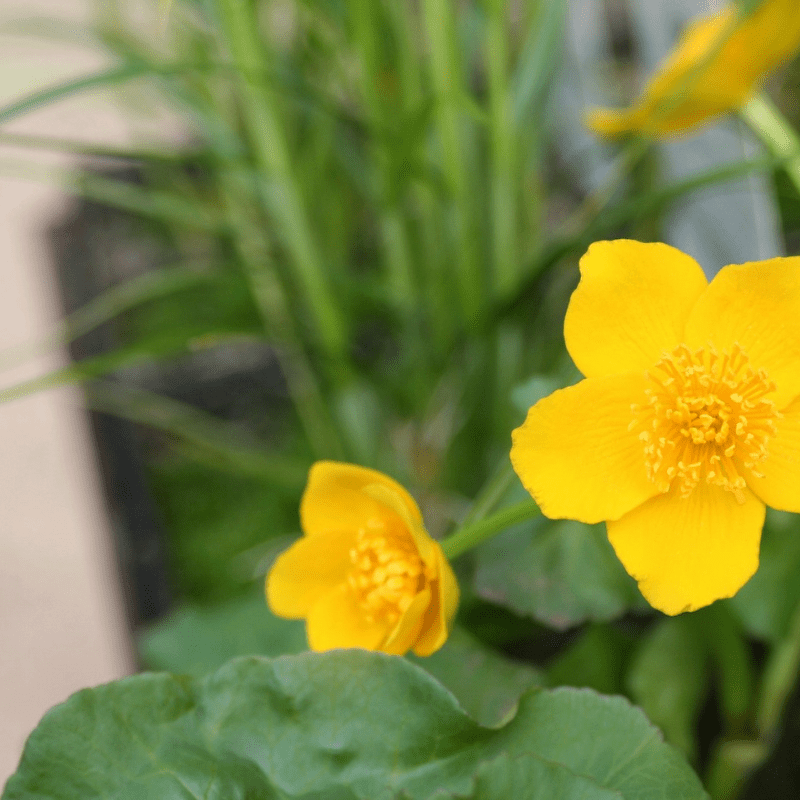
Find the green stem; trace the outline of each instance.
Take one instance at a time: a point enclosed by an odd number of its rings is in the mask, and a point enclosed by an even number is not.
[[[406,251],[401,256],[408,259],[410,265],[406,271],[411,276],[417,320],[422,320],[434,341],[427,341],[428,358],[449,353],[456,328],[452,298],[452,282],[446,266],[450,259],[442,258],[442,232],[441,207],[437,204],[428,181],[417,177],[409,180],[408,192],[398,212],[404,226],[402,244]],[[427,102],[427,94],[423,88],[426,65],[420,61],[416,12],[408,2],[388,2],[384,6],[396,49],[392,63],[399,81],[400,101],[406,119],[413,120],[423,113]],[[390,237],[395,235],[391,226],[383,232]],[[417,336],[422,329],[418,321],[415,326]]]
[[[458,40],[455,3],[450,0],[422,0],[421,5],[429,49],[431,79],[436,97],[435,117],[441,152],[444,175],[453,198],[454,222],[453,240],[458,252],[456,264],[463,322],[468,329],[477,325],[485,308],[482,266],[478,248],[479,244],[478,221],[475,200],[477,193],[471,185],[469,150],[465,127],[461,118],[461,109],[464,103],[464,92]]]
[[[516,161],[515,127],[513,123],[507,72],[508,54],[508,33],[506,27],[507,3],[503,0],[494,0],[488,7],[486,54],[489,83],[489,98],[492,169],[491,201],[492,207],[492,251],[496,294],[500,297],[505,297],[516,287],[518,263],[516,232],[517,227],[515,195],[515,179],[519,172]]]
[[[406,323],[416,304],[411,254],[402,212],[398,199],[391,196],[391,159],[385,143],[378,134],[392,110],[381,98],[377,88],[384,70],[381,58],[381,21],[377,14],[375,0],[354,0],[350,3],[354,36],[361,58],[361,88],[367,119],[371,130],[370,153],[376,189],[382,248],[388,269],[391,294]],[[415,326],[412,331],[419,329]]]
[[[783,166],[788,176],[800,193],[800,137],[774,104],[765,95],[756,95],[744,106],[740,109],[740,116],[759,138],[772,154],[783,160]]]
[[[508,507],[477,523],[460,528],[440,543],[448,559],[452,559],[509,527],[537,516],[540,512],[538,507],[534,501],[528,500]]]
[[[491,513],[513,483],[515,477],[515,473],[510,462],[506,461],[502,468],[483,486],[469,508],[461,524],[461,529],[479,522]]]
[[[649,140],[641,137],[634,137],[627,141],[604,184],[587,196],[565,224],[565,229],[572,231],[583,231],[599,219],[619,191],[647,153],[650,146]]]
[[[236,0],[218,0],[217,4],[220,12],[226,37],[239,77],[242,96],[241,108],[258,167],[275,187],[269,204],[291,254],[296,278],[313,313],[323,345],[328,355],[337,361],[344,355],[346,347],[346,328],[340,310],[334,300],[322,259],[311,231],[311,225],[292,166],[289,149],[273,94],[264,78],[266,44],[261,38],[253,4]]]

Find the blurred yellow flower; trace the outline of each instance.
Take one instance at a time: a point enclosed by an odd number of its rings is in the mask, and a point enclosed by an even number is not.
[[[547,516],[593,523],[605,520],[612,546],[650,604],[670,615],[693,610],[734,594],[757,570],[760,538],[766,505],[800,513],[800,256],[724,267],[709,285],[695,260],[666,244],[622,240],[594,243],[580,262],[581,280],[569,303],[564,328],[567,349],[586,379],[544,398],[531,408],[523,425],[514,431],[511,458],[517,474]]]
[[[758,87],[766,74],[788,60],[800,47],[800,8],[796,0],[764,0],[749,15],[733,5],[718,13],[695,21],[688,26],[677,45],[651,77],[638,102],[627,110],[596,109],[587,116],[588,127],[607,137],[635,131],[656,137],[681,133],[743,105]]]
[[[402,655],[412,648],[417,655],[428,656],[445,644],[457,606],[459,594],[457,582],[439,544],[425,530],[417,503],[399,483],[379,472],[351,464],[323,461],[313,464],[299,510],[304,535],[277,559],[266,580],[267,601],[274,613],[282,617],[306,620],[309,645],[314,651],[353,647]]]

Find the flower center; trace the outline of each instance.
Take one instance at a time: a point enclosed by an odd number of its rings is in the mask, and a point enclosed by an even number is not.
[[[358,531],[355,547],[350,550],[351,569],[348,574],[348,582],[368,622],[373,622],[379,619],[393,625],[408,608],[428,577],[428,570],[420,558],[410,534],[405,529],[395,530],[380,520],[374,519]]]
[[[641,428],[640,439],[643,443],[648,477],[665,493],[676,480],[682,496],[688,497],[701,480],[733,492],[739,502],[744,502],[745,474],[763,477],[755,468],[767,458],[767,443],[776,430],[776,421],[781,415],[767,396],[777,388],[764,370],[754,370],[746,354],[738,344],[720,354],[710,344],[695,351],[682,344],[663,357],[646,375],[650,381],[645,404],[632,406],[635,416],[631,428]]]

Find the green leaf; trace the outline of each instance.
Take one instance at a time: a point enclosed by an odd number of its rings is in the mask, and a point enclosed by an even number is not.
[[[112,67],[99,72],[93,73],[36,91],[0,108],[0,124],[5,123],[23,114],[28,113],[40,107],[66,98],[72,95],[93,89],[117,85],[148,74],[152,74],[153,70],[143,65],[125,65],[120,67]]]
[[[516,296],[497,309],[500,316],[526,308],[528,303],[537,302],[540,290],[538,280],[540,274],[570,254],[580,254],[594,241],[616,235],[620,228],[660,214],[664,214],[677,205],[688,195],[703,187],[720,187],[744,176],[767,172],[778,168],[788,160],[768,157],[761,157],[726,164],[696,173],[690,177],[640,194],[634,198],[610,207],[603,208],[601,213],[589,220],[578,233],[559,234],[547,241],[525,269],[526,274],[530,276],[519,289]]]
[[[84,385],[85,402],[88,408],[116,415],[170,434],[195,458],[206,463],[215,470],[258,479],[269,484],[270,488],[288,492],[295,498],[301,491],[308,474],[308,460],[277,452],[265,442],[244,435],[237,425],[200,410],[189,404],[117,382],[97,380]],[[253,496],[244,498],[255,503],[259,491]]]
[[[146,630],[138,639],[138,650],[145,664],[152,669],[200,677],[214,671],[234,657],[246,655],[274,656],[299,653],[307,650],[305,626],[302,621],[281,619],[271,613],[262,594],[256,597],[242,598],[208,608],[192,605],[183,607],[169,617]]]
[[[305,626],[302,621],[281,619],[272,614],[260,592],[258,596],[239,599],[210,608],[186,606],[144,632],[138,639],[139,654],[149,668],[200,677],[217,669],[233,657],[249,655],[273,656],[298,653],[307,650]],[[461,629],[456,627],[443,648],[428,658],[409,656],[410,660],[431,674],[455,695],[464,710],[480,723],[487,725],[496,724],[514,709],[519,698],[530,687],[544,685],[543,675],[535,668],[506,658]]]
[[[215,231],[219,229],[217,210],[210,205],[172,189],[161,190],[151,187],[145,188],[126,181],[87,171],[80,173],[71,168],[64,168],[15,157],[14,159],[0,160],[0,175],[60,186],[64,190],[91,201],[162,222],[196,230]]]
[[[759,639],[772,643],[778,642],[787,634],[794,611],[800,603],[800,526],[800,521],[796,515],[768,509],[761,544],[759,569],[748,582],[728,603],[742,623],[749,634]]]
[[[0,369],[4,369],[22,362],[40,353],[49,351],[74,340],[134,307],[210,280],[211,276],[198,265],[178,265],[149,272],[107,290],[71,314],[47,336],[36,342],[0,350]]]
[[[543,800],[619,800],[623,796],[615,791],[604,789],[596,782],[576,774],[562,765],[551,763],[529,755],[512,759],[504,754],[491,762],[482,765],[477,773],[475,788],[463,800]],[[456,795],[436,793],[434,800],[455,800]]]
[[[171,551],[179,568],[173,577],[182,597],[205,603],[235,598],[250,588],[255,577],[264,575],[268,564],[289,544],[284,533],[297,530],[297,496],[278,492],[262,479],[217,471],[184,458],[176,458],[149,465],[150,484],[170,535]],[[259,650],[244,650],[227,656],[251,654]],[[222,658],[211,669],[224,663]]]
[[[701,784],[678,752],[666,744],[640,711],[621,698],[604,698],[586,689],[531,690],[524,695],[515,718],[499,728],[480,727],[457,706],[454,698],[427,674],[404,659],[357,650],[267,658],[237,659],[203,680],[149,673],[80,692],[48,713],[28,740],[18,772],[8,782],[2,800],[89,800],[112,797],[155,798],[220,797],[331,797],[343,789],[364,800],[387,800],[403,792],[412,800],[441,792],[462,795],[473,790],[481,765],[504,755],[508,759],[484,768],[492,780],[517,789],[513,775],[527,772],[518,759],[526,755],[553,763],[617,793],[626,800],[698,800],[705,797]]]
[[[632,607],[644,605],[635,583],[625,572],[608,541],[603,525],[588,526],[574,521],[551,521],[541,517],[530,522],[516,526],[476,549],[475,589],[480,596],[559,629],[565,629],[588,620],[605,621],[619,616]]]
[[[695,723],[708,688],[708,650],[696,620],[690,615],[665,619],[644,640],[629,669],[627,681],[631,696],[644,709],[651,721],[660,727],[668,741],[692,758],[696,754]]]
[[[364,381],[352,381],[334,395],[334,412],[341,428],[346,434],[347,441],[355,461],[364,464],[375,464],[381,453],[386,451],[381,445],[382,415],[381,400],[374,386]]]
[[[587,687],[606,694],[622,693],[622,677],[625,660],[631,648],[631,638],[620,631],[608,626],[594,625],[589,627],[576,642],[560,653],[550,664],[547,670],[548,684],[555,686]]]
[[[541,105],[545,102],[548,86],[560,62],[566,24],[567,2],[554,1],[535,4],[534,18],[529,27],[529,34],[520,54],[518,65],[511,81],[511,100],[515,122],[519,123],[539,118],[542,113]]]
[[[521,696],[528,688],[544,685],[544,678],[541,672],[529,665],[512,661],[493,649],[487,647],[469,633],[457,627],[452,632],[446,644],[433,655],[423,658],[411,655],[408,659],[430,673],[455,695],[464,710],[478,722],[488,726],[497,724],[512,712]]]
[[[721,713],[725,716],[727,727],[731,730],[742,729],[747,725],[748,713],[754,700],[755,670],[750,644],[742,625],[733,612],[729,602],[716,603],[697,612],[694,616],[701,626],[701,634],[707,642],[713,663],[713,669],[717,674],[717,691]]]

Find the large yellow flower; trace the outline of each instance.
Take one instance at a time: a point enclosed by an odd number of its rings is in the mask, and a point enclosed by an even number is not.
[[[428,656],[445,644],[458,603],[459,587],[439,544],[426,533],[417,503],[400,484],[380,472],[350,464],[323,461],[313,464],[299,510],[304,536],[278,558],[266,580],[267,601],[275,614],[292,619],[306,619],[309,646],[317,652],[342,647],[356,647],[402,655],[412,648],[417,655]]]
[[[594,243],[580,262],[581,278],[568,307],[564,329],[567,349],[586,379],[543,399],[531,408],[523,425],[514,431],[511,458],[516,472],[545,515],[594,523],[605,520],[610,540],[619,558],[651,605],[669,614],[692,610],[733,594],[755,573],[766,505],[800,513],[800,258],[784,258],[724,267],[709,285],[695,260],[666,244],[622,240]]]
[[[654,73],[637,103],[630,108],[621,110],[597,109],[587,119],[588,126],[602,135],[611,136],[634,131],[657,137],[686,131],[714,117],[741,107],[758,87],[766,74],[788,60],[800,47],[800,8],[796,0],[763,0],[753,13],[747,14],[732,5],[714,15],[696,20],[688,26],[677,46]]]

